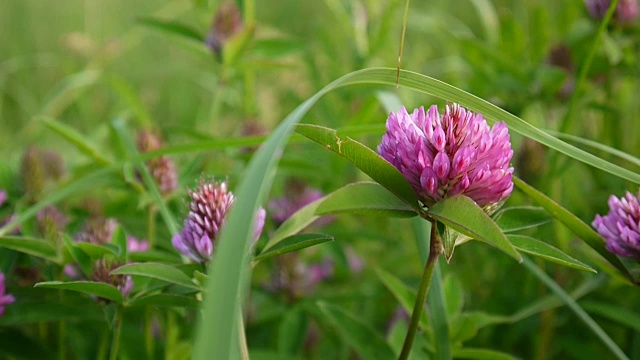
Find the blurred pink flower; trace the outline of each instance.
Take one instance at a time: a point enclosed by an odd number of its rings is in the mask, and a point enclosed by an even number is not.
[[[138,240],[134,236],[128,235],[127,238],[127,251],[130,252],[143,252],[148,250],[149,248],[149,242],[146,240]]]
[[[5,282],[5,277],[4,273],[0,272],[0,316],[4,315],[5,310],[5,306],[11,304],[15,302],[15,297],[12,295],[6,293]]]

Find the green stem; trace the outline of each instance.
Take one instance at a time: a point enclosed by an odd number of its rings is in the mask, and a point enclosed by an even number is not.
[[[152,311],[152,307],[147,307],[145,314],[145,346],[148,358],[152,360],[154,353],[154,346],[152,326],[151,322],[153,314]]]
[[[423,273],[413,311],[408,331],[406,336],[399,359],[403,360],[408,359],[418,327],[420,318],[425,304],[428,291],[435,265],[442,251],[442,244],[435,221],[433,222],[431,227],[429,256],[425,267]]]
[[[116,318],[113,330],[113,335],[111,344],[110,357],[111,360],[115,360],[118,359],[118,355],[120,344],[120,340],[122,328],[122,308],[118,307],[117,311]]]
[[[147,225],[147,236],[149,244],[149,248],[152,249],[154,248],[155,236],[155,224],[156,210],[155,206],[151,205],[148,212]]]

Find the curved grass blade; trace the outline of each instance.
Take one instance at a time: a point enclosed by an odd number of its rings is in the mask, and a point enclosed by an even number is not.
[[[590,227],[572,213],[564,208],[548,197],[523,181],[517,177],[513,177],[514,185],[544,208],[555,218],[565,225],[607,261],[617,269],[628,279],[633,282],[633,278],[627,269],[617,257],[606,250],[604,244],[604,240]]]
[[[299,234],[290,236],[284,239],[275,246],[255,257],[254,260],[256,262],[287,253],[300,250],[309,247],[334,240],[333,236],[322,234],[307,233],[303,234]]]
[[[401,70],[400,75],[400,86],[447,100],[458,103],[471,110],[481,113],[486,118],[493,121],[503,121],[508,125],[509,129],[538,142],[579,161],[635,183],[640,184],[640,175],[584,151],[558,139],[537,128],[523,120],[492,104],[460,89],[438,80],[418,73]],[[368,68],[348,74],[354,76],[348,84],[370,84],[375,83],[389,85],[395,85],[395,69],[387,68]]]
[[[549,130],[545,131],[561,139],[565,139],[569,141],[591,147],[592,148],[612,155],[629,162],[635,165],[640,166],[640,159],[632,155],[604,144],[599,143],[595,141],[572,135]]]

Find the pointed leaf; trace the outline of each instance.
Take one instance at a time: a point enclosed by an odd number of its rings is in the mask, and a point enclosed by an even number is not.
[[[318,207],[321,203],[322,199],[320,199],[311,203],[299,210],[283,223],[276,231],[265,246],[263,250],[263,253],[277,244],[286,238],[296,234],[311,224],[316,220],[320,218],[316,213]]]
[[[502,230],[505,233],[518,231],[542,225],[551,221],[551,216],[542,207],[522,206],[505,208],[497,212],[494,216],[495,221]]]
[[[113,301],[121,305],[123,301],[122,293],[115,287],[109,284],[99,282],[87,281],[62,282],[58,281],[50,281],[48,282],[41,282],[34,285],[36,287],[59,289],[68,290],[94,295],[98,297]]]
[[[614,255],[606,250],[604,240],[593,229],[572,213],[558,204],[553,200],[529,185],[517,177],[513,177],[514,185],[544,208],[555,218],[561,222],[571,230],[600,255],[621,272],[624,276],[633,281],[633,277],[619,259]]]
[[[307,124],[301,124],[296,127],[297,132],[345,158],[351,162],[362,171],[418,211],[419,209],[418,201],[410,185],[401,173],[392,165],[371,149],[360,143],[348,137],[343,137],[339,136],[336,130],[320,126]]]
[[[353,315],[347,312],[340,307],[323,302],[319,302],[318,307],[324,316],[330,323],[340,338],[350,345],[361,358],[374,360],[377,359],[392,359],[396,357],[393,351],[383,338],[368,325],[362,322]]]
[[[347,185],[335,191],[324,198],[315,213],[321,215],[344,213],[353,213],[379,215],[393,217],[412,217],[417,215],[416,211],[406,203],[377,183],[369,182],[362,182]]]
[[[126,262],[128,257],[127,240],[127,236],[124,230],[121,226],[118,226],[112,235],[109,245],[116,246],[116,254],[121,261]]]
[[[569,267],[590,272],[597,273],[596,270],[581,262],[575,259],[558,249],[544,242],[527,236],[519,235],[507,235],[509,240],[517,250],[526,253]]]
[[[116,269],[111,272],[112,275],[134,275],[148,277],[183,286],[189,288],[199,290],[198,286],[194,284],[186,274],[172,266],[162,263],[132,263],[130,264],[124,265]]]
[[[446,198],[433,205],[427,212],[430,216],[464,235],[489,244],[494,246],[521,262],[522,258],[511,244],[498,226],[474,201],[465,196],[456,195],[452,197]]]
[[[204,44],[204,36],[194,29],[184,24],[175,21],[163,20],[155,18],[149,17],[142,17],[138,19],[139,23],[152,28],[171,34],[186,38],[187,39]]]
[[[82,251],[92,259],[96,259],[106,255],[118,256],[118,251],[117,247],[116,247],[111,244],[107,244],[101,245],[85,242],[75,242],[74,247]]]
[[[70,239],[68,235],[63,234],[63,240],[65,247],[79,266],[84,275],[89,276],[92,272],[92,265],[91,258],[84,251],[77,247],[75,243]]]
[[[45,259],[56,263],[60,263],[54,248],[49,241],[34,238],[30,238],[14,236],[2,236],[0,239],[0,248],[6,248]]]
[[[261,261],[272,257],[299,250],[316,245],[326,242],[334,240],[333,236],[323,234],[306,233],[302,234],[293,235],[284,239],[276,245],[272,247],[268,250],[264,251],[259,255],[254,258],[254,261]]]

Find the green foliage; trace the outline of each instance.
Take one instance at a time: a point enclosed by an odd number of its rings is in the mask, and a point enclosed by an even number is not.
[[[467,0],[420,2],[372,0],[270,3],[251,0],[238,2],[239,24],[212,23],[223,4],[215,1],[130,2],[98,1],[83,3],[0,2],[0,20],[6,27],[0,64],[0,156],[0,188],[8,195],[0,203],[0,269],[6,284],[0,318],[0,357],[5,358],[340,359],[389,359],[400,355],[429,252],[431,225],[442,238],[446,260],[436,265],[409,359],[638,358],[639,264],[609,253],[604,239],[589,225],[596,214],[606,214],[608,196],[638,192],[639,176],[638,22],[620,23],[613,6],[602,19],[591,18],[583,3]],[[376,153],[389,111],[457,102],[492,122],[505,121],[512,137],[515,190],[503,208],[489,215],[464,195],[446,198],[426,209],[400,172]],[[236,198],[208,262],[196,264],[173,247],[172,238],[188,215],[187,192],[204,179],[227,180]],[[34,143],[48,155],[39,176],[52,176],[36,197],[26,193],[22,155]],[[94,231],[86,243],[79,234],[95,218],[112,218],[118,226]],[[170,165],[175,166],[176,191],[162,194],[157,180]],[[143,152],[136,135],[149,130],[160,138],[159,147]],[[265,228],[255,245],[253,220],[259,206],[268,210]],[[135,285],[125,297],[115,282],[130,277]],[[221,42],[220,52],[211,51],[205,40],[214,32]],[[98,260],[118,265],[109,272],[96,275]],[[43,217],[53,207],[66,217],[58,223]],[[230,26],[238,26],[237,33],[225,35]],[[291,205],[285,212],[277,198]]]

